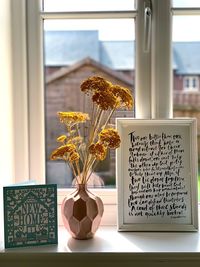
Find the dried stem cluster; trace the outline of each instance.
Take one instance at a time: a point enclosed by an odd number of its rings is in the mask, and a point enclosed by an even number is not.
[[[60,159],[66,161],[70,166],[78,184],[86,184],[99,161],[104,160],[107,154],[108,149],[115,149],[120,146],[120,137],[117,131],[113,127],[109,127],[109,122],[111,117],[116,109],[123,108],[131,109],[133,106],[133,98],[129,90],[129,89],[111,83],[103,78],[98,76],[87,78],[81,85],[81,91],[89,96],[92,102],[92,110],[90,118],[89,114],[81,112],[58,112],[59,119],[66,127],[66,134],[58,137],[57,141],[62,144],[52,152],[50,159],[55,160]],[[89,131],[88,136],[82,136],[80,132],[80,125],[88,125]]]

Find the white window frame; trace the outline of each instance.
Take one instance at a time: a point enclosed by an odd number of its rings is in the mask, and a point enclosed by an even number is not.
[[[194,76],[184,76],[183,79],[183,91],[186,92],[198,92],[199,90],[199,78],[200,77],[196,76],[192,75]],[[193,84],[194,78],[195,80],[196,85],[194,88]],[[189,82],[189,86],[186,86],[187,81]]]
[[[15,149],[14,159],[15,165],[15,182],[21,182],[27,179],[32,180],[36,180],[40,183],[45,183],[45,147],[44,124],[44,94],[43,90],[44,82],[43,72],[42,27],[42,18],[57,18],[58,13],[49,14],[45,13],[41,16],[39,15],[40,0],[11,0],[13,13],[13,24],[15,28],[13,32],[13,40],[15,40],[15,44],[13,48],[13,57],[17,60],[13,66],[14,70],[13,81],[15,85],[14,106],[18,112],[14,113],[15,127],[15,133],[14,137]],[[136,79],[135,77],[136,118],[172,118],[172,80],[171,57],[171,23],[172,17],[170,0],[152,0],[153,9],[150,48],[149,52],[144,52],[143,48],[144,38],[144,5],[149,0],[139,0],[137,3],[137,12],[108,12],[107,17],[119,18],[122,17],[136,17]],[[116,189],[108,190],[110,189],[101,190],[93,189],[103,198],[105,210],[103,224],[111,225],[116,224]],[[69,190],[61,189],[58,192],[58,204],[60,204],[63,198]],[[78,18],[74,12],[70,15],[62,12],[62,19],[71,16],[71,18]],[[95,12],[89,16],[92,18],[102,17],[102,14]],[[21,121],[20,125],[16,122]],[[159,20],[159,28],[157,23]]]

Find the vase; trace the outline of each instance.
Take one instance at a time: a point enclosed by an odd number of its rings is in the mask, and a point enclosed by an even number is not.
[[[62,217],[65,228],[67,229],[73,238],[78,239],[89,239],[93,237],[99,226],[104,210],[103,202],[100,198],[89,191],[86,184],[78,184],[75,191],[63,200],[61,208]]]

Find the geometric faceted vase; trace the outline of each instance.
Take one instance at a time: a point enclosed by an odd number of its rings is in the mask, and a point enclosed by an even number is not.
[[[87,184],[78,184],[76,191],[71,194],[63,200],[61,208],[62,217],[65,228],[67,229],[73,238],[78,239],[89,239],[93,237],[99,226],[104,210],[103,203],[101,199],[90,192],[87,188]]]

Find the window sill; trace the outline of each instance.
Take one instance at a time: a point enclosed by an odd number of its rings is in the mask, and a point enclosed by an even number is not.
[[[0,244],[0,261],[3,266],[14,266],[16,267],[27,266],[26,262],[29,267],[38,265],[38,266],[56,266],[65,266],[71,263],[74,266],[95,266],[99,266],[103,264],[106,266],[112,264],[116,266],[131,266],[133,262],[138,263],[134,266],[144,266],[147,264],[158,264],[157,267],[161,263],[171,264],[171,266],[179,266],[176,264],[181,264],[181,266],[187,266],[188,263],[191,266],[198,266],[200,262],[200,233],[172,233],[126,232],[118,232],[115,226],[109,226],[105,227],[101,226],[93,239],[83,241],[72,239],[64,228],[65,227],[59,227],[59,240],[58,245],[53,245],[11,249],[3,249],[3,243]],[[23,261],[25,265],[21,265]]]
[[[101,226],[98,230],[93,239],[85,240],[78,240],[71,238],[69,234],[65,228],[62,225],[59,229],[58,240],[58,244],[54,245],[30,247],[9,249],[4,249],[3,242],[0,243],[0,252],[12,254],[13,253],[42,253],[40,252],[49,253],[71,253],[75,252],[84,253],[111,253],[115,252],[130,253],[181,253],[189,252],[198,253],[200,257],[200,232],[156,232],[118,232],[116,226]]]
[[[194,93],[198,94],[199,93],[199,89],[197,88],[188,88],[190,89],[186,88],[188,89],[184,88],[183,91],[183,93],[191,94],[190,93],[194,94]]]

